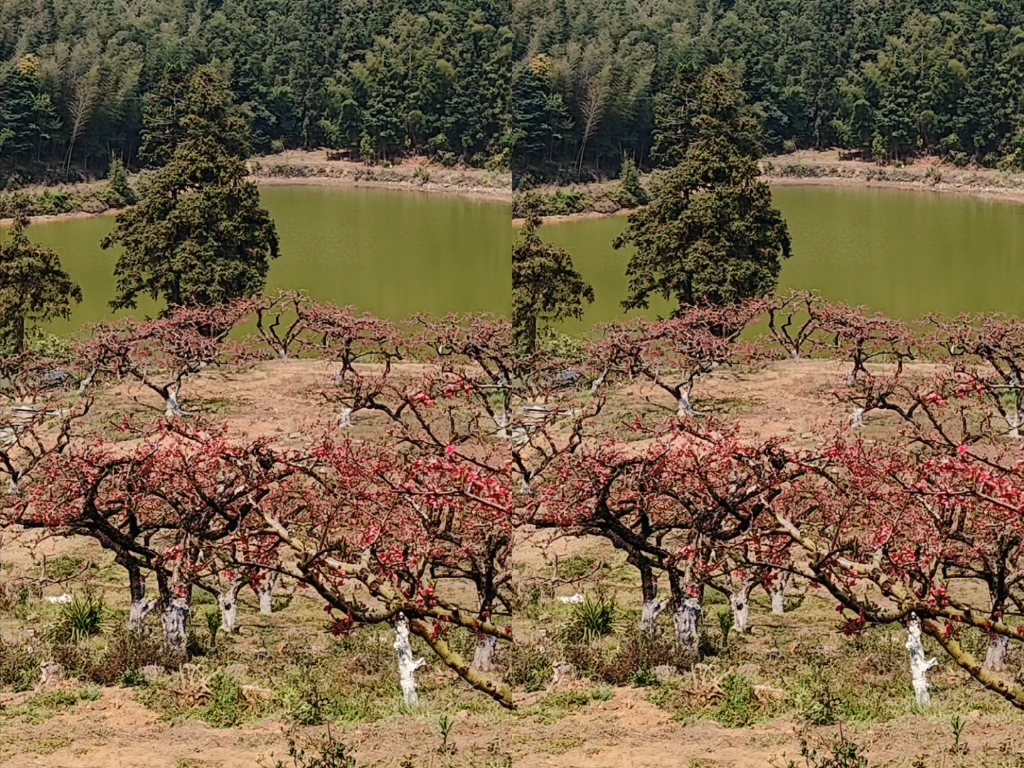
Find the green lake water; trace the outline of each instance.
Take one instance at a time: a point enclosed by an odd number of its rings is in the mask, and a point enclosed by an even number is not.
[[[931,312],[947,313],[995,311],[1024,315],[1024,205],[962,196],[886,189],[809,186],[787,186],[774,188],[774,201],[787,220],[793,243],[793,256],[783,264],[779,288],[818,289],[826,298],[870,307],[907,320]],[[566,332],[623,317],[619,303],[626,294],[625,268],[631,252],[611,248],[612,239],[627,225],[623,216],[545,224],[541,231],[544,239],[570,250],[577,267],[592,284],[597,295],[582,324],[566,323]],[[659,299],[652,300],[649,316],[668,313],[671,305]]]
[[[316,299],[352,305],[395,320],[416,312],[442,313],[488,311],[507,315],[511,309],[511,212],[510,205],[464,198],[372,189],[349,189],[302,186],[262,188],[261,198],[275,220],[281,243],[281,257],[271,264],[267,290],[280,288],[305,289]],[[49,329],[59,334],[112,315],[107,305],[114,292],[113,270],[118,252],[101,250],[98,243],[114,224],[113,216],[32,224],[29,238],[57,250],[65,268],[82,287],[85,300],[75,307],[71,323],[56,322]],[[147,299],[140,299],[138,314],[154,314],[159,306]]]

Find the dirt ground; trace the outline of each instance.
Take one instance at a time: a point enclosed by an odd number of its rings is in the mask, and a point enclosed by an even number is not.
[[[936,704],[926,712],[915,711],[901,681],[893,688],[899,701],[881,717],[818,725],[794,714],[799,708],[777,689],[772,665],[797,663],[812,650],[839,667],[849,658],[830,603],[811,597],[781,618],[767,613],[763,598],[754,605],[754,631],[731,650],[728,664],[739,664],[772,695],[788,699],[744,727],[727,727],[714,719],[712,711],[692,713],[666,703],[665,690],[687,693],[698,685],[685,671],[670,688],[601,685],[578,679],[515,695],[518,711],[509,713],[464,688],[445,670],[429,666],[422,675],[430,690],[421,709],[410,714],[395,707],[371,718],[334,722],[331,736],[347,744],[359,767],[432,768],[521,766],[525,768],[767,768],[771,766],[950,768],[958,766],[1024,767],[1024,716],[981,692],[959,671],[948,666],[935,670]],[[288,757],[289,736],[303,742],[323,735],[325,726],[299,727],[276,713],[233,727],[217,728],[188,715],[172,717],[144,703],[136,688],[98,688],[71,705],[44,712],[38,706],[40,691],[0,692],[0,765],[4,768],[248,768],[302,765]],[[740,420],[746,430],[798,440],[807,440],[815,426],[848,418],[828,392],[842,380],[842,366],[826,361],[784,361],[757,370],[722,370],[699,384],[693,396],[696,407]],[[246,371],[207,371],[184,386],[182,405],[249,433],[298,440],[300,424],[334,419],[332,410],[314,395],[330,378],[331,368],[316,361],[273,361]],[[255,615],[251,596],[241,607],[241,634],[231,641],[235,658],[286,663],[296,653],[329,654],[330,637],[322,635],[320,605],[302,596],[270,618]],[[610,584],[622,569],[614,553],[595,542],[562,540],[551,548],[539,537],[526,539],[516,557],[521,575],[536,575],[549,566],[552,555],[589,554],[601,565],[607,559]],[[90,417],[95,431],[107,434],[126,411],[160,410],[158,399],[147,391],[126,386],[102,393]],[[40,556],[73,553],[105,564],[105,555],[89,542],[56,540],[31,553],[24,542],[3,546],[1,574],[32,571]],[[610,423],[642,409],[672,408],[668,398],[640,386],[616,396],[605,411]],[[887,646],[896,666],[850,672],[856,685],[892,686],[890,669],[903,670],[904,657],[898,636]],[[0,638],[7,643],[31,638],[45,622],[45,606],[20,623],[0,616]],[[543,642],[563,606],[545,606],[519,636],[532,643]],[[832,762],[841,728],[842,739],[856,745],[869,762]],[[374,416],[356,415],[354,431],[378,429]],[[868,418],[867,430],[891,428],[885,417]],[[55,691],[81,691],[80,683],[65,680]],[[450,717],[450,734],[445,744],[438,724]],[[819,753],[816,758],[800,756],[803,742]],[[327,663],[345,665],[347,656],[340,655]],[[801,674],[815,676],[813,660]],[[955,722],[963,728],[958,742],[954,737]]]

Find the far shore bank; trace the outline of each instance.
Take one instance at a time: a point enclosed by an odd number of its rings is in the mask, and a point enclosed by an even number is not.
[[[360,162],[344,160],[328,160],[326,151],[288,151],[275,155],[255,158],[249,161],[250,179],[260,186],[310,186],[344,188],[372,188],[437,195],[454,195],[483,201],[508,202],[512,201],[511,178],[509,171],[491,171],[473,168],[446,168],[423,157],[403,159],[399,164],[368,166]],[[71,208],[53,213],[31,214],[31,221],[40,223],[115,215],[123,208],[106,207],[99,201],[107,182],[100,181],[52,186],[35,186],[12,192],[0,193],[0,203],[11,196],[20,195],[31,201],[42,201],[41,208],[52,205]],[[13,219],[0,214],[0,226],[9,225]],[[130,178],[134,187],[138,179],[137,175]]]
[[[974,196],[983,199],[1024,204],[1024,173],[980,168],[957,168],[936,158],[921,158],[908,165],[879,166],[873,162],[841,159],[837,151],[801,151],[788,155],[767,158],[762,161],[762,178],[774,187],[791,186],[819,186],[896,189],[907,191]],[[570,196],[582,200],[583,210],[541,216],[545,222],[556,223],[584,219],[626,215],[633,209],[609,206],[608,202],[617,185],[615,180],[564,187],[544,186],[531,191],[545,199],[563,202]],[[521,226],[524,220],[520,215],[513,219],[513,226]],[[522,198],[523,192],[515,192],[514,208]],[[643,178],[645,186],[649,184],[651,175]]]

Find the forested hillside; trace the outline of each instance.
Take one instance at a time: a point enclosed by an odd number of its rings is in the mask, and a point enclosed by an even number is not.
[[[650,164],[654,118],[680,64],[700,70],[714,63],[732,63],[739,70],[750,101],[764,117],[767,152],[839,146],[885,161],[901,161],[916,153],[943,154],[955,163],[1010,167],[1024,167],[1024,4],[1008,0],[660,0],[631,4],[605,0],[513,0],[515,51],[513,87],[517,142],[513,167],[517,177],[576,179],[616,170],[624,154]]]
[[[219,64],[252,123],[255,153],[295,147],[335,147],[384,161],[406,152],[434,153],[447,162],[507,163],[510,143],[509,83],[512,43],[508,2],[501,0],[144,0],[126,3],[103,0],[0,0],[0,189],[13,180],[64,180],[104,171],[112,155],[137,166],[143,105],[155,94],[168,65]]]

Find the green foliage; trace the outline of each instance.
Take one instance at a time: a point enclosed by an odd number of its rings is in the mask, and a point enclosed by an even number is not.
[[[212,610],[204,612],[204,617],[206,626],[210,639],[211,647],[216,647],[217,641],[217,636],[222,624],[221,617],[219,611]]]
[[[541,223],[539,218],[531,215],[527,220],[520,235],[513,247],[512,263],[513,330],[517,346],[528,352],[535,351],[540,331],[552,324],[571,318],[580,319],[583,314],[583,304],[594,300],[593,289],[573,267],[572,258],[565,250],[543,243],[538,233]]]
[[[10,717],[21,717],[31,724],[38,724],[48,720],[60,712],[75,706],[80,702],[95,701],[100,698],[102,691],[97,687],[92,686],[74,690],[42,692],[36,695],[20,706],[4,710],[3,715]]]
[[[102,242],[102,247],[124,246],[116,265],[117,295],[110,303],[114,309],[133,308],[140,293],[164,300],[170,306],[219,303],[260,293],[265,283],[270,260],[278,255],[278,235],[269,214],[260,205],[258,187],[246,179],[248,173],[244,160],[248,153],[248,130],[221,75],[210,66],[198,69],[185,83],[178,82],[178,71],[172,71],[164,81],[174,107],[150,111],[160,115],[147,124],[145,146],[148,156],[168,161],[146,181],[139,204],[117,215],[115,228]]]
[[[1020,168],[1024,160],[1024,111],[1019,96],[1024,84],[1017,31],[1024,27],[1024,6],[1002,2],[907,0],[898,3],[802,2],[795,0],[740,0],[718,3],[657,1],[640,6],[607,4],[588,0],[574,4],[514,0],[515,35],[512,89],[517,134],[512,168],[519,184],[525,179],[571,180],[610,172],[624,152],[649,167],[656,133],[655,116],[675,95],[674,77],[681,68],[699,74],[718,61],[734,64],[751,107],[765,125],[764,146],[769,153],[835,147],[896,163],[920,153],[948,156],[956,162]]]
[[[744,727],[751,724],[757,720],[761,713],[762,709],[755,692],[752,681],[742,673],[732,672],[722,682],[722,699],[711,715],[725,727]]]
[[[553,672],[553,663],[551,658],[540,645],[525,643],[514,643],[503,649],[502,657],[504,668],[503,680],[506,684],[532,692],[543,690],[551,679]]]
[[[613,634],[618,628],[620,621],[620,615],[619,608],[613,600],[602,595],[594,599],[588,595],[583,603],[573,606],[571,616],[564,630],[564,635],[567,641],[590,643],[601,637]]]
[[[60,555],[46,560],[45,565],[45,573],[48,578],[59,580],[66,579],[78,573],[84,562],[82,558],[69,555]]]
[[[58,618],[52,630],[51,635],[56,642],[67,642],[78,643],[85,639],[102,633],[108,620],[108,613],[102,599],[87,594],[84,598],[75,595],[71,603],[61,606]]]
[[[327,734],[318,741],[312,741],[301,747],[293,740],[289,740],[289,755],[291,759],[290,768],[356,768],[356,760],[349,755],[347,746],[340,742],[335,740],[328,729]],[[290,765],[278,760],[273,768],[289,768]]]
[[[247,701],[239,681],[232,675],[222,671],[213,676],[209,682],[210,698],[199,710],[199,717],[213,727],[234,727],[245,721],[251,715],[251,707]]]
[[[62,268],[59,257],[54,251],[31,243],[26,232],[30,222],[26,216],[18,215],[4,240],[0,240],[0,352],[18,353],[24,350],[29,333],[35,326],[57,318],[70,318],[72,302],[81,302],[82,296],[81,289]]]
[[[107,187],[104,193],[104,199],[111,208],[119,208],[134,204],[137,200],[137,196],[129,184],[127,172],[123,163],[118,157],[112,157],[108,172],[107,181]]]
[[[782,260],[790,255],[790,235],[780,212],[772,206],[771,188],[759,178],[760,172],[755,159],[759,151],[756,135],[731,72],[712,68],[697,84],[683,77],[688,100],[700,104],[698,113],[687,107],[668,111],[659,126],[658,152],[667,162],[679,157],[679,163],[656,183],[651,204],[630,214],[626,230],[613,242],[617,249],[631,244],[637,248],[627,267],[630,294],[622,303],[626,309],[647,308],[650,295],[659,294],[683,307],[697,304],[734,302],[771,293],[776,286]]]
[[[612,688],[603,687],[584,690],[561,691],[550,694],[525,712],[537,716],[543,724],[556,722],[572,712],[586,706],[592,702],[599,701],[606,701],[612,698],[613,692]]]
[[[632,159],[627,157],[623,162],[620,177],[619,187],[616,193],[616,200],[622,207],[631,208],[646,204],[649,200],[648,194],[641,184],[639,172],[636,165]]]
[[[734,625],[734,616],[731,610],[725,610],[716,613],[719,628],[722,638],[723,647],[727,647],[729,643],[729,635]]]
[[[15,1],[0,5],[0,188],[20,180],[53,181],[86,176],[111,152],[134,168],[141,160],[142,124],[174,102],[174,90],[163,88],[161,74],[173,67],[184,81],[199,62],[216,61],[231,78],[230,85],[252,128],[254,150],[261,153],[292,147],[357,149],[365,135],[370,154],[386,160],[408,152],[449,154],[457,161],[478,164],[507,157],[511,130],[508,77],[511,60],[510,6],[491,0],[474,4],[445,0],[426,7],[397,0],[368,4],[355,0],[286,4],[277,0],[233,1],[196,6],[185,0],[147,0],[137,7],[101,7],[79,0],[66,5],[27,6]],[[147,162],[160,167],[168,158],[142,152]]]
[[[0,637],[0,685],[9,686],[16,692],[28,690],[38,681],[41,667],[39,659],[32,653],[32,649],[23,643],[6,643]]]

